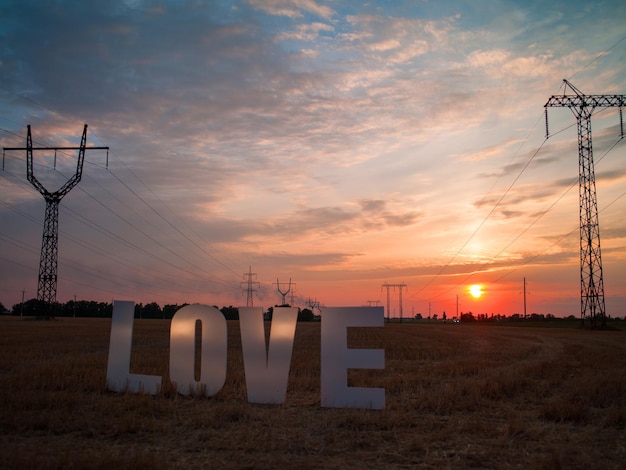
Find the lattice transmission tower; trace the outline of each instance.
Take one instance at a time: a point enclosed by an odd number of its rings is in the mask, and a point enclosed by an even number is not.
[[[594,327],[599,324],[606,327],[606,318],[604,288],[600,241],[600,236],[592,145],[591,118],[595,108],[619,107],[621,137],[624,137],[622,108],[626,103],[626,95],[585,95],[565,79],[563,95],[553,95],[544,106],[546,123],[546,138],[549,138],[548,121],[548,107],[568,107],[577,119],[578,130],[579,174],[580,247],[581,318],[583,322],[588,321]],[[567,86],[573,91],[574,95],[565,95]]]
[[[246,291],[247,295],[246,306],[249,307],[253,307],[253,295],[256,291],[255,287],[259,288],[260,283],[252,280],[258,275],[256,273],[252,273],[250,265],[249,268],[249,272],[243,274],[244,278],[248,279],[240,284],[246,284]]]
[[[380,288],[386,288],[387,300],[387,322],[391,321],[390,320],[390,288],[399,288],[399,308],[400,322],[404,321],[403,320],[403,302],[402,289],[407,288],[407,285],[404,283],[392,284],[388,283],[384,283]]]
[[[4,150],[26,150],[27,179],[39,192],[44,197],[46,204],[38,279],[37,298],[38,316],[44,318],[53,318],[57,291],[58,241],[58,225],[59,207],[61,200],[81,181],[85,150],[90,149],[109,149],[109,147],[86,147],[87,124],[85,124],[79,147],[33,147],[31,131],[31,126],[27,125],[26,147],[5,147]],[[33,151],[41,151],[43,150],[51,151],[66,150],[78,150],[78,158],[76,172],[61,188],[53,192],[48,191],[33,173]]]

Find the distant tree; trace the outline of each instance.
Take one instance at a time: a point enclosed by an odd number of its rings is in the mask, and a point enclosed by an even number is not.
[[[13,315],[35,316],[36,315],[38,302],[37,299],[31,299],[24,302],[24,304],[20,303],[13,305],[12,310]]]
[[[143,306],[141,316],[143,318],[152,318],[150,319],[158,318],[162,318],[162,310],[160,306],[155,302],[151,302]]]
[[[74,312],[77,317],[85,317],[108,318],[112,316],[112,303],[80,300],[78,302],[70,301],[65,304],[63,310],[63,315],[68,316],[74,316]]]
[[[476,321],[476,319],[472,313],[470,312],[466,313],[461,313],[461,321],[464,322],[472,322]]]
[[[421,313],[418,313],[415,315],[415,319],[418,320],[422,320],[423,318]]]
[[[189,304],[185,303],[183,305],[179,306],[177,304],[173,305],[169,304],[163,306],[162,312],[163,318],[167,319],[171,319],[178,310],[183,307]]]
[[[223,314],[227,321],[228,320],[239,320],[239,313],[238,308],[231,306],[227,307],[223,307],[220,310]]]
[[[0,314],[4,315],[10,313],[0,301]]]
[[[307,308],[301,310],[299,310],[298,314],[297,321],[303,322],[307,322],[314,321],[314,316],[313,311]]]

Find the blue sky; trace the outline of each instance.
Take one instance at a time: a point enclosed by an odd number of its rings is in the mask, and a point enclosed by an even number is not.
[[[543,106],[551,95],[561,93],[564,77],[586,93],[626,94],[626,6],[623,2],[377,1],[252,0],[143,2],[137,1],[0,2],[0,140],[3,146],[24,146],[27,123],[37,145],[76,145],[84,123],[89,124],[88,145],[110,146],[108,169],[105,152],[88,152],[82,181],[61,203],[58,299],[130,299],[138,302],[246,304],[240,284],[250,265],[261,283],[254,302],[268,307],[278,301],[275,282],[294,281],[294,302],[303,307],[310,297],[326,305],[361,305],[373,299],[384,302],[383,282],[406,283],[404,312],[453,311],[458,294],[461,311],[520,313],[522,278],[529,280],[529,310],[546,313],[579,315],[577,156],[575,119],[569,110],[550,109],[551,138],[545,143]],[[24,154],[8,152],[0,181],[0,301],[7,306],[35,296],[44,202],[26,181]],[[592,118],[608,314],[623,316],[626,219],[624,144],[620,140],[617,110],[602,110]],[[51,187],[61,185],[72,172],[76,155],[59,156],[54,170],[53,156],[41,153],[35,171]],[[469,283],[484,283],[486,294],[477,301],[466,295]]]

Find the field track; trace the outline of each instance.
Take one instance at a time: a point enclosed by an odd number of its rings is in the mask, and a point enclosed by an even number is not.
[[[159,396],[114,393],[104,390],[111,320],[62,318],[54,321],[28,321],[13,317],[0,317],[0,468],[66,469],[71,468],[383,468],[622,469],[626,460],[626,331],[586,331],[570,328],[515,327],[480,324],[388,324],[383,328],[355,328],[349,330],[349,347],[385,348],[386,369],[349,371],[349,385],[386,388],[386,408],[381,411],[320,408],[320,324],[298,323],[286,402],[282,405],[247,404],[238,322],[229,322],[228,374],[224,388],[211,399],[177,396],[168,380],[169,320],[136,320],[130,372],[163,376],[164,388]]]

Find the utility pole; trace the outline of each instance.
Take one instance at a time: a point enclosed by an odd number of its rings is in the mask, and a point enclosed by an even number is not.
[[[256,286],[257,287],[261,286],[259,282],[253,281],[253,275],[256,279],[256,273],[252,273],[250,265],[249,268],[249,272],[243,274],[245,280],[247,277],[247,281],[242,282],[241,284],[247,284],[247,294],[246,307],[253,307],[253,294],[257,289],[253,288]]]
[[[552,95],[544,106],[546,123],[546,138],[549,138],[548,121],[548,107],[568,107],[577,119],[578,131],[579,168],[580,250],[581,319],[584,324],[587,319],[593,328],[599,323],[602,327],[606,327],[606,315],[598,214],[591,132],[591,117],[595,108],[619,107],[621,137],[624,137],[622,107],[626,105],[626,95],[585,95],[565,79],[563,95]],[[565,90],[568,86],[573,91],[574,95],[565,95]]]
[[[400,322],[404,321],[403,320],[403,304],[402,289],[405,288],[406,288],[406,284],[400,284],[398,285],[399,289],[399,306]]]
[[[22,299],[20,313],[20,317],[23,317],[24,302],[25,290],[22,290]]]
[[[523,287],[524,305],[524,318],[525,320],[527,315],[526,304],[526,279],[524,276],[523,281]]]
[[[58,219],[60,202],[67,193],[76,186],[81,179],[85,153],[86,149],[109,149],[109,147],[86,147],[87,124],[85,124],[79,147],[33,147],[30,124],[27,128],[26,147],[19,148],[15,147],[5,147],[4,150],[26,150],[27,170],[27,179],[40,193],[46,201],[46,205],[39,270],[37,296],[38,312],[37,316],[46,319],[54,318],[54,307],[56,303],[57,285],[58,250]],[[56,155],[56,150],[78,150],[78,159],[76,172],[61,188],[54,192],[48,191],[33,173],[33,151],[54,150]]]

